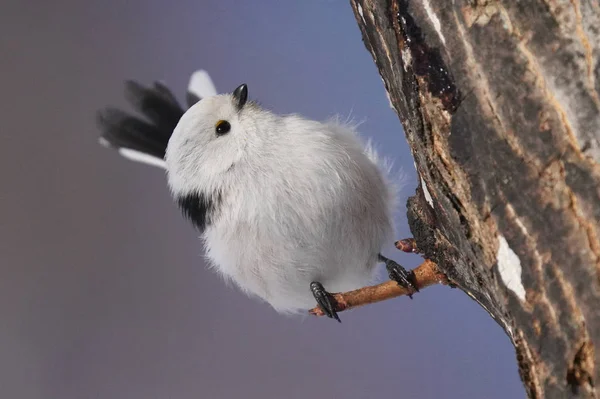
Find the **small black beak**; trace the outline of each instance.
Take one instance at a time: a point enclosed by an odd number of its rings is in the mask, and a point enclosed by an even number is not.
[[[236,103],[237,109],[240,110],[243,108],[247,101],[248,95],[248,89],[246,84],[242,84],[234,90],[233,95],[234,98]]]

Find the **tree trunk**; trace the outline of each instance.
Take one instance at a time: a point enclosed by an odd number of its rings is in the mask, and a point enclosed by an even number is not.
[[[418,194],[408,199],[408,219],[419,249],[425,257],[436,262],[452,283],[473,298],[500,324],[515,345],[520,373],[530,398],[596,398],[595,384],[600,382],[600,3],[596,0],[412,0],[350,0],[365,43],[376,62],[393,106],[400,118],[420,176]]]

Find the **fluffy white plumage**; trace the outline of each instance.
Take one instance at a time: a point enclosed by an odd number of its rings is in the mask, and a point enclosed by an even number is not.
[[[210,76],[207,71],[203,70],[196,70],[191,76],[188,85],[188,91],[196,95],[197,97],[202,98],[213,96],[218,94],[214,84]]]
[[[165,156],[169,185],[174,197],[180,201],[196,196],[204,207],[206,220],[202,236],[211,263],[224,277],[233,281],[245,292],[263,299],[279,312],[293,312],[315,306],[315,300],[309,288],[311,281],[319,281],[328,291],[337,292],[355,289],[372,282],[379,254],[386,243],[392,242],[392,208],[395,194],[387,180],[386,166],[378,161],[376,152],[361,140],[353,126],[336,120],[317,122],[296,115],[280,116],[266,110],[251,102],[238,109],[235,97],[229,93],[204,98],[184,113],[170,139]],[[219,120],[226,120],[232,126],[228,134],[216,135],[215,126]]]

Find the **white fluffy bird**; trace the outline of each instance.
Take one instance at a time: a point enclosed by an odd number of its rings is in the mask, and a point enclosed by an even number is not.
[[[102,130],[101,143],[116,148],[124,157],[166,168],[171,193],[183,213],[201,232],[208,259],[218,272],[238,285],[247,294],[261,298],[279,312],[295,312],[318,305],[326,315],[339,321],[334,301],[327,290],[341,292],[359,288],[372,283],[376,264],[384,262],[392,279],[416,292],[408,271],[381,255],[382,246],[392,241],[392,205],[395,199],[383,167],[372,149],[362,141],[353,126],[334,120],[323,122],[309,120],[297,115],[277,115],[248,100],[248,89],[245,83],[229,94],[217,94],[206,71],[198,71],[192,77],[188,91],[188,109],[184,110],[167,87],[159,82],[149,89],[129,80],[126,85],[126,94],[130,102],[146,117],[146,121],[114,108],[100,110],[98,119]]]

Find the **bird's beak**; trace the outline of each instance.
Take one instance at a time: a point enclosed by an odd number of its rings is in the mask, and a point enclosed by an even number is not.
[[[248,89],[246,84],[242,84],[234,90],[233,95],[236,105],[237,109],[240,110],[243,108],[247,101],[248,95]]]

